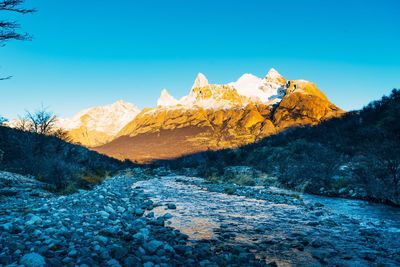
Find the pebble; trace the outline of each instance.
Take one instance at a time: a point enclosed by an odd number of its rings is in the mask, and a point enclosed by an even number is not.
[[[283,209],[278,205],[273,208],[274,212],[269,216],[253,223],[247,228],[250,234],[247,236],[241,225],[247,218],[231,216],[229,220],[217,221],[228,213],[226,207],[219,211],[227,203],[217,202],[209,207],[215,209],[217,216],[209,219],[219,222],[213,227],[218,238],[214,239],[204,238],[196,240],[170,227],[164,227],[165,221],[174,218],[167,223],[172,223],[181,218],[184,207],[178,198],[172,199],[175,203],[156,199],[149,193],[144,193],[144,187],[132,190],[132,185],[137,179],[130,176],[117,176],[105,181],[93,189],[59,197],[50,193],[40,192],[41,196],[33,198],[19,193],[0,203],[0,210],[5,212],[0,217],[0,266],[15,266],[19,263],[28,266],[155,266],[159,267],[176,266],[265,266],[267,256],[256,260],[253,253],[265,253],[272,249],[276,255],[294,260],[297,255],[321,264],[334,264],[335,260],[358,261],[363,265],[374,264],[378,265],[385,261],[394,266],[396,262],[394,256],[396,246],[380,251],[376,248],[357,254],[349,250],[344,254],[327,240],[344,228],[342,221],[358,230],[334,238],[335,242],[341,242],[343,237],[349,239],[349,244],[356,246],[357,238],[359,242],[369,242],[371,247],[376,246],[389,233],[382,234],[377,230],[364,229],[359,222],[344,217],[339,220],[318,204],[306,206],[300,203],[293,204],[280,195],[270,202],[272,207],[276,204],[292,205],[291,209]],[[258,246],[236,246],[235,239],[250,238],[249,242],[257,242]],[[194,214],[190,219],[193,223],[201,225],[203,221],[196,221],[197,217],[202,219],[203,214]],[[235,192],[250,192],[252,189],[236,187]],[[171,213],[160,212],[159,206],[165,206]],[[244,197],[234,205],[240,208],[242,201],[247,201]],[[247,211],[249,215],[253,207],[249,207]],[[224,194],[227,198],[237,197]],[[375,224],[368,227],[376,227],[380,224]],[[394,245],[397,239],[391,238]],[[304,211],[299,216],[298,210]],[[155,199],[156,204],[148,198]]]
[[[176,209],[177,208],[175,204],[173,203],[168,203],[167,206],[168,209]]]

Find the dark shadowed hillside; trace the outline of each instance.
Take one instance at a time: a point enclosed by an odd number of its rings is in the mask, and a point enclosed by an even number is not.
[[[49,184],[50,188],[59,191],[72,191],[78,188],[84,188],[100,181],[108,174],[110,174],[124,167],[128,164],[104,156],[80,146],[71,144],[56,137],[33,133],[0,126],[0,170],[4,170],[26,175],[32,175],[41,181]]]
[[[249,166],[270,176],[276,177],[279,183],[289,188],[312,193],[336,196],[342,196],[367,199],[400,205],[400,90],[393,90],[390,96],[384,96],[381,100],[372,102],[360,111],[350,112],[345,116],[327,121],[315,126],[295,128],[265,139],[257,143],[233,150],[227,150],[216,152],[207,152],[185,157],[172,161],[159,163],[168,165],[174,169],[180,169],[184,167],[196,168],[203,176],[226,181],[230,179],[226,174],[226,167],[233,166]]]

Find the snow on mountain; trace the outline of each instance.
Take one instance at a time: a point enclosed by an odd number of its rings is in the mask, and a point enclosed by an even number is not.
[[[161,106],[166,107],[177,105],[179,103],[177,99],[170,95],[166,89],[163,89],[158,100],[157,101],[157,106]]]
[[[279,84],[282,83],[284,84],[286,82],[285,78],[276,70],[277,69],[271,68],[265,77],[266,82],[270,82]]]
[[[206,77],[201,73],[198,74],[191,89],[189,94],[178,100],[174,98],[164,89],[161,93],[160,97],[157,102],[158,108],[179,109],[191,109],[195,107],[201,107],[207,109],[225,109],[237,106],[244,106],[251,102],[260,102],[269,105],[275,104],[281,100],[285,93],[285,86],[286,82],[285,78],[272,68],[263,79],[250,74],[245,74],[236,81],[225,85],[219,84],[210,84]]]
[[[100,106],[87,109],[80,112],[71,118],[62,118],[58,120],[57,126],[66,130],[70,130],[79,128],[83,126],[93,131],[102,132],[106,133],[110,135],[114,135],[118,133],[125,125],[135,118],[140,111],[135,105],[120,100],[110,105]]]
[[[272,68],[265,77],[264,80],[258,77],[251,74],[245,74],[239,78],[236,82],[228,84],[232,86],[237,90],[240,95],[266,103],[272,104],[278,102],[283,97],[284,93],[284,89],[286,81],[284,77],[278,73],[275,69]]]
[[[208,85],[209,85],[209,83],[207,79],[204,74],[200,73],[199,72],[192,87],[192,89],[197,88],[204,87]]]

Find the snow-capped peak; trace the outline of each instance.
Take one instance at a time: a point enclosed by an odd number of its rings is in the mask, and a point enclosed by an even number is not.
[[[138,109],[134,104],[126,102],[123,100],[119,100],[114,103],[110,105],[101,107],[99,108],[103,108],[113,110],[122,110],[120,111],[127,110],[129,111],[134,110],[138,110]]]
[[[203,87],[209,85],[209,83],[207,79],[204,74],[200,73],[199,72],[192,87],[192,89],[197,88]]]
[[[248,98],[257,100],[266,103],[270,103],[272,104],[280,100],[284,93],[285,78],[280,74],[273,68],[271,68],[263,80],[260,78],[251,74],[245,74],[240,77],[237,81],[229,84],[235,88],[239,94]]]
[[[167,89],[163,89],[161,92],[159,99],[157,101],[157,106],[162,106],[166,107],[169,106],[173,106],[177,104],[178,104],[178,100],[176,99],[168,93]]]
[[[264,79],[268,82],[271,82],[284,85],[286,81],[285,79],[276,69],[272,68],[268,71],[268,72]]]
[[[66,130],[70,130],[79,128],[83,126],[91,130],[106,133],[110,135],[113,135],[117,133],[128,123],[135,118],[140,111],[135,105],[121,100],[109,105],[95,107],[83,110],[71,118],[62,118],[58,120],[57,126]]]

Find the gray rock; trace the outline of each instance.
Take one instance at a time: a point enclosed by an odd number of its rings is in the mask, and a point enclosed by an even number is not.
[[[149,237],[150,232],[148,228],[143,228],[139,230],[139,232],[134,235],[133,234],[133,238],[140,240],[142,240],[147,241]]]
[[[117,209],[119,213],[123,213],[127,210],[126,209],[120,206],[118,206]]]
[[[30,254],[25,254],[20,261],[20,264],[24,265],[27,267],[41,267],[46,265],[45,259],[40,254],[34,253],[28,253]]]
[[[111,215],[107,212],[105,211],[101,211],[97,213],[104,218],[107,218]]]
[[[121,267],[120,263],[116,260],[114,259],[110,259],[112,260],[107,261],[107,266],[114,267]]]
[[[145,263],[144,263],[143,267],[153,267],[154,265],[154,263],[152,262],[147,262]]]
[[[338,193],[341,194],[345,193],[347,189],[348,188],[342,188],[340,189],[339,189]]]
[[[75,257],[77,254],[77,250],[74,249],[72,250],[68,253],[68,256],[73,257]]]
[[[173,203],[168,203],[167,205],[168,209],[176,209],[177,208],[175,204]]]
[[[100,235],[97,235],[95,238],[96,240],[103,243],[107,243],[108,242],[108,238],[104,236]]]
[[[139,260],[134,257],[129,257],[124,260],[124,266],[129,267],[133,267],[140,266],[141,264]]]
[[[163,215],[163,218],[166,219],[171,219],[173,216],[169,213],[167,213]]]
[[[32,225],[37,225],[42,223],[42,219],[38,216],[32,214],[28,215],[29,220],[25,223],[25,224],[29,226]]]
[[[260,232],[265,232],[267,228],[263,225],[259,225],[256,227],[256,231],[262,233]]]
[[[134,211],[135,215],[139,216],[143,216],[143,215],[145,211],[143,209],[137,208],[136,210],[135,208],[135,213]]]
[[[2,225],[1,224],[0,229],[2,229],[6,231],[10,231],[11,230],[13,226],[12,223],[6,223]]]
[[[176,254],[175,249],[167,243],[164,245],[164,250],[172,254]]]
[[[145,249],[149,252],[151,253],[155,253],[158,249],[164,245],[164,243],[160,241],[156,240],[153,240],[149,242],[144,245]]]
[[[105,209],[105,211],[109,213],[110,214],[115,214],[116,213],[114,209],[112,207],[108,206],[106,206]]]
[[[113,258],[118,259],[118,260],[122,258],[128,254],[128,250],[124,247],[120,246],[115,245],[117,246],[113,246],[112,250],[111,248],[111,252],[110,254]]]
[[[119,262],[117,260],[113,259],[112,259],[108,261],[107,262],[107,266],[114,267],[121,267],[121,263],[120,265]]]
[[[323,215],[324,213],[322,211],[319,211],[315,212],[315,215],[318,216],[318,217]]]

